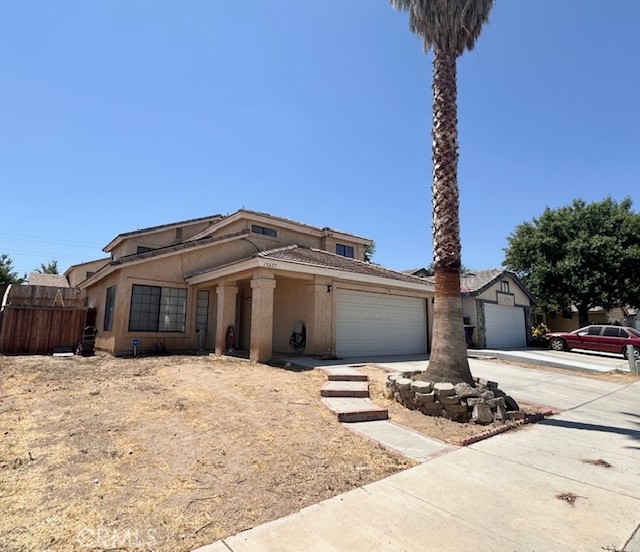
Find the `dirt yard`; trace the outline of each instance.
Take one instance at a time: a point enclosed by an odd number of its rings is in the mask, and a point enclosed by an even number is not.
[[[341,427],[320,401],[319,391],[325,376],[319,371],[296,372],[238,361],[186,356],[122,359],[102,355],[91,358],[0,357],[0,551],[56,550],[146,550],[185,551],[295,511],[303,507],[410,467],[413,463]]]

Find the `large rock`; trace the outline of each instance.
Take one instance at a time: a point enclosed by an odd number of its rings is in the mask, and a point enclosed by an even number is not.
[[[428,402],[419,406],[419,408],[423,413],[431,415],[435,415],[436,413],[440,413],[443,411],[443,407],[440,403],[434,402]]]
[[[438,400],[443,404],[445,405],[456,404],[460,404],[460,400],[459,397],[454,394],[455,395],[448,395],[450,396],[444,395],[445,396],[442,395],[438,396]]]
[[[506,410],[505,406],[499,404],[499,405],[496,406],[494,415],[495,419],[499,421],[506,422],[508,418],[507,410]]]
[[[433,385],[431,382],[423,381],[413,381],[410,386],[411,390],[417,393],[431,393]]]
[[[416,404],[421,405],[429,403],[434,403],[435,401],[435,396],[433,392],[429,393],[416,393],[415,396],[415,400]]]
[[[455,389],[452,383],[439,382],[434,384],[433,389],[437,397],[438,396],[448,396],[455,395]]]
[[[485,404],[491,408],[496,408],[494,407],[500,406],[505,407],[505,399],[502,397],[494,397],[496,398],[487,399],[485,400]]]
[[[474,423],[484,425],[489,424],[493,422],[493,416],[491,410],[488,406],[482,404],[474,405],[471,419]]]
[[[468,384],[468,383],[463,382],[455,385],[455,390],[456,394],[460,399],[471,398],[475,398],[480,397],[480,390]]]

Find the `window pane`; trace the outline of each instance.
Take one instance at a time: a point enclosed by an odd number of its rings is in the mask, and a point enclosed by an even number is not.
[[[619,328],[613,327],[606,327],[603,335],[609,337],[619,337],[620,333],[619,332]]]
[[[197,294],[196,324],[196,330],[207,330],[208,307],[209,303],[209,291],[203,290],[199,290]]]
[[[589,328],[588,329],[588,335],[600,335],[602,328],[601,326],[593,326]]]
[[[115,304],[116,287],[115,285],[108,288],[106,295],[105,314],[103,327],[104,331],[111,331],[112,329],[113,319]]]

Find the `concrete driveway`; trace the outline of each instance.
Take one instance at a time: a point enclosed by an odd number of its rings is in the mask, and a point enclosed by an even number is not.
[[[426,550],[467,551],[474,548],[496,551],[525,551],[640,550],[640,536],[632,537],[640,524],[640,383],[620,384],[493,363],[486,360],[471,360],[473,375],[498,380],[500,387],[517,398],[566,410],[557,416],[439,456],[409,470],[304,509],[299,512],[204,547],[201,552],[279,551],[393,551]],[[401,361],[394,361],[395,368],[402,368]]]
[[[615,370],[630,371],[629,363],[622,355],[574,349],[570,351],[555,351],[547,349],[531,348],[507,350],[471,349],[467,352],[470,358],[494,358],[562,368],[599,371],[604,372]]]

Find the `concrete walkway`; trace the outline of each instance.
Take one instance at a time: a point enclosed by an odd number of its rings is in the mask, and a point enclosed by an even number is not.
[[[539,423],[437,456],[416,467],[304,509],[293,514],[201,548],[200,552],[289,551],[397,551],[420,550],[467,551],[472,548],[496,551],[569,551],[638,549],[640,536],[629,541],[640,523],[640,383],[624,385],[496,364],[484,361],[472,361],[474,375],[494,379],[515,398],[569,410]]]

